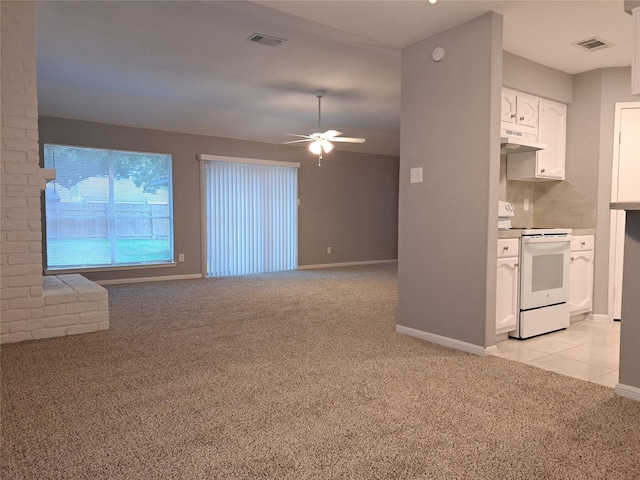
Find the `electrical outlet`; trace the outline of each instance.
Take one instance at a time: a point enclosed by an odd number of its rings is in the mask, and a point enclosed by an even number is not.
[[[178,256],[178,260],[179,262],[183,262],[184,260],[184,254],[182,253],[181,252]]]
[[[331,254],[332,253],[332,249],[331,247],[327,247],[327,254]]]

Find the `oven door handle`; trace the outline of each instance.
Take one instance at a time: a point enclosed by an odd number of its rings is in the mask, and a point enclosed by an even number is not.
[[[522,237],[523,243],[528,244],[548,243],[569,242],[571,241],[571,237],[567,236],[560,237],[544,236],[539,237]]]

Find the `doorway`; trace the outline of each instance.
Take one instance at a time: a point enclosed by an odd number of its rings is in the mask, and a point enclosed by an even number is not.
[[[640,199],[640,134],[640,102],[625,102],[616,104],[615,117],[614,144],[612,167],[612,181],[611,202],[636,201]],[[609,318],[621,319],[622,274],[625,224],[625,212],[612,209],[610,224],[609,312]]]
[[[283,271],[297,269],[297,178],[299,163],[283,162],[204,155],[198,155],[201,162],[201,196],[203,204],[202,235],[203,270],[207,277],[215,277]]]

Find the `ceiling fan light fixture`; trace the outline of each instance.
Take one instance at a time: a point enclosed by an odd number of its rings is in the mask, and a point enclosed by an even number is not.
[[[309,144],[309,150],[313,153],[317,155],[321,154],[322,148],[321,140],[317,139],[315,140]]]
[[[330,153],[333,149],[334,147],[332,143],[325,139],[320,141],[321,146],[325,153]]]

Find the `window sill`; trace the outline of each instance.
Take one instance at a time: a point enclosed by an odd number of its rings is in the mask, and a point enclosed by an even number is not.
[[[53,275],[77,273],[102,272],[105,271],[116,271],[133,270],[157,268],[176,267],[178,263],[174,262],[166,262],[162,263],[143,264],[111,266],[89,267],[81,267],[50,269],[44,269],[44,275]]]

